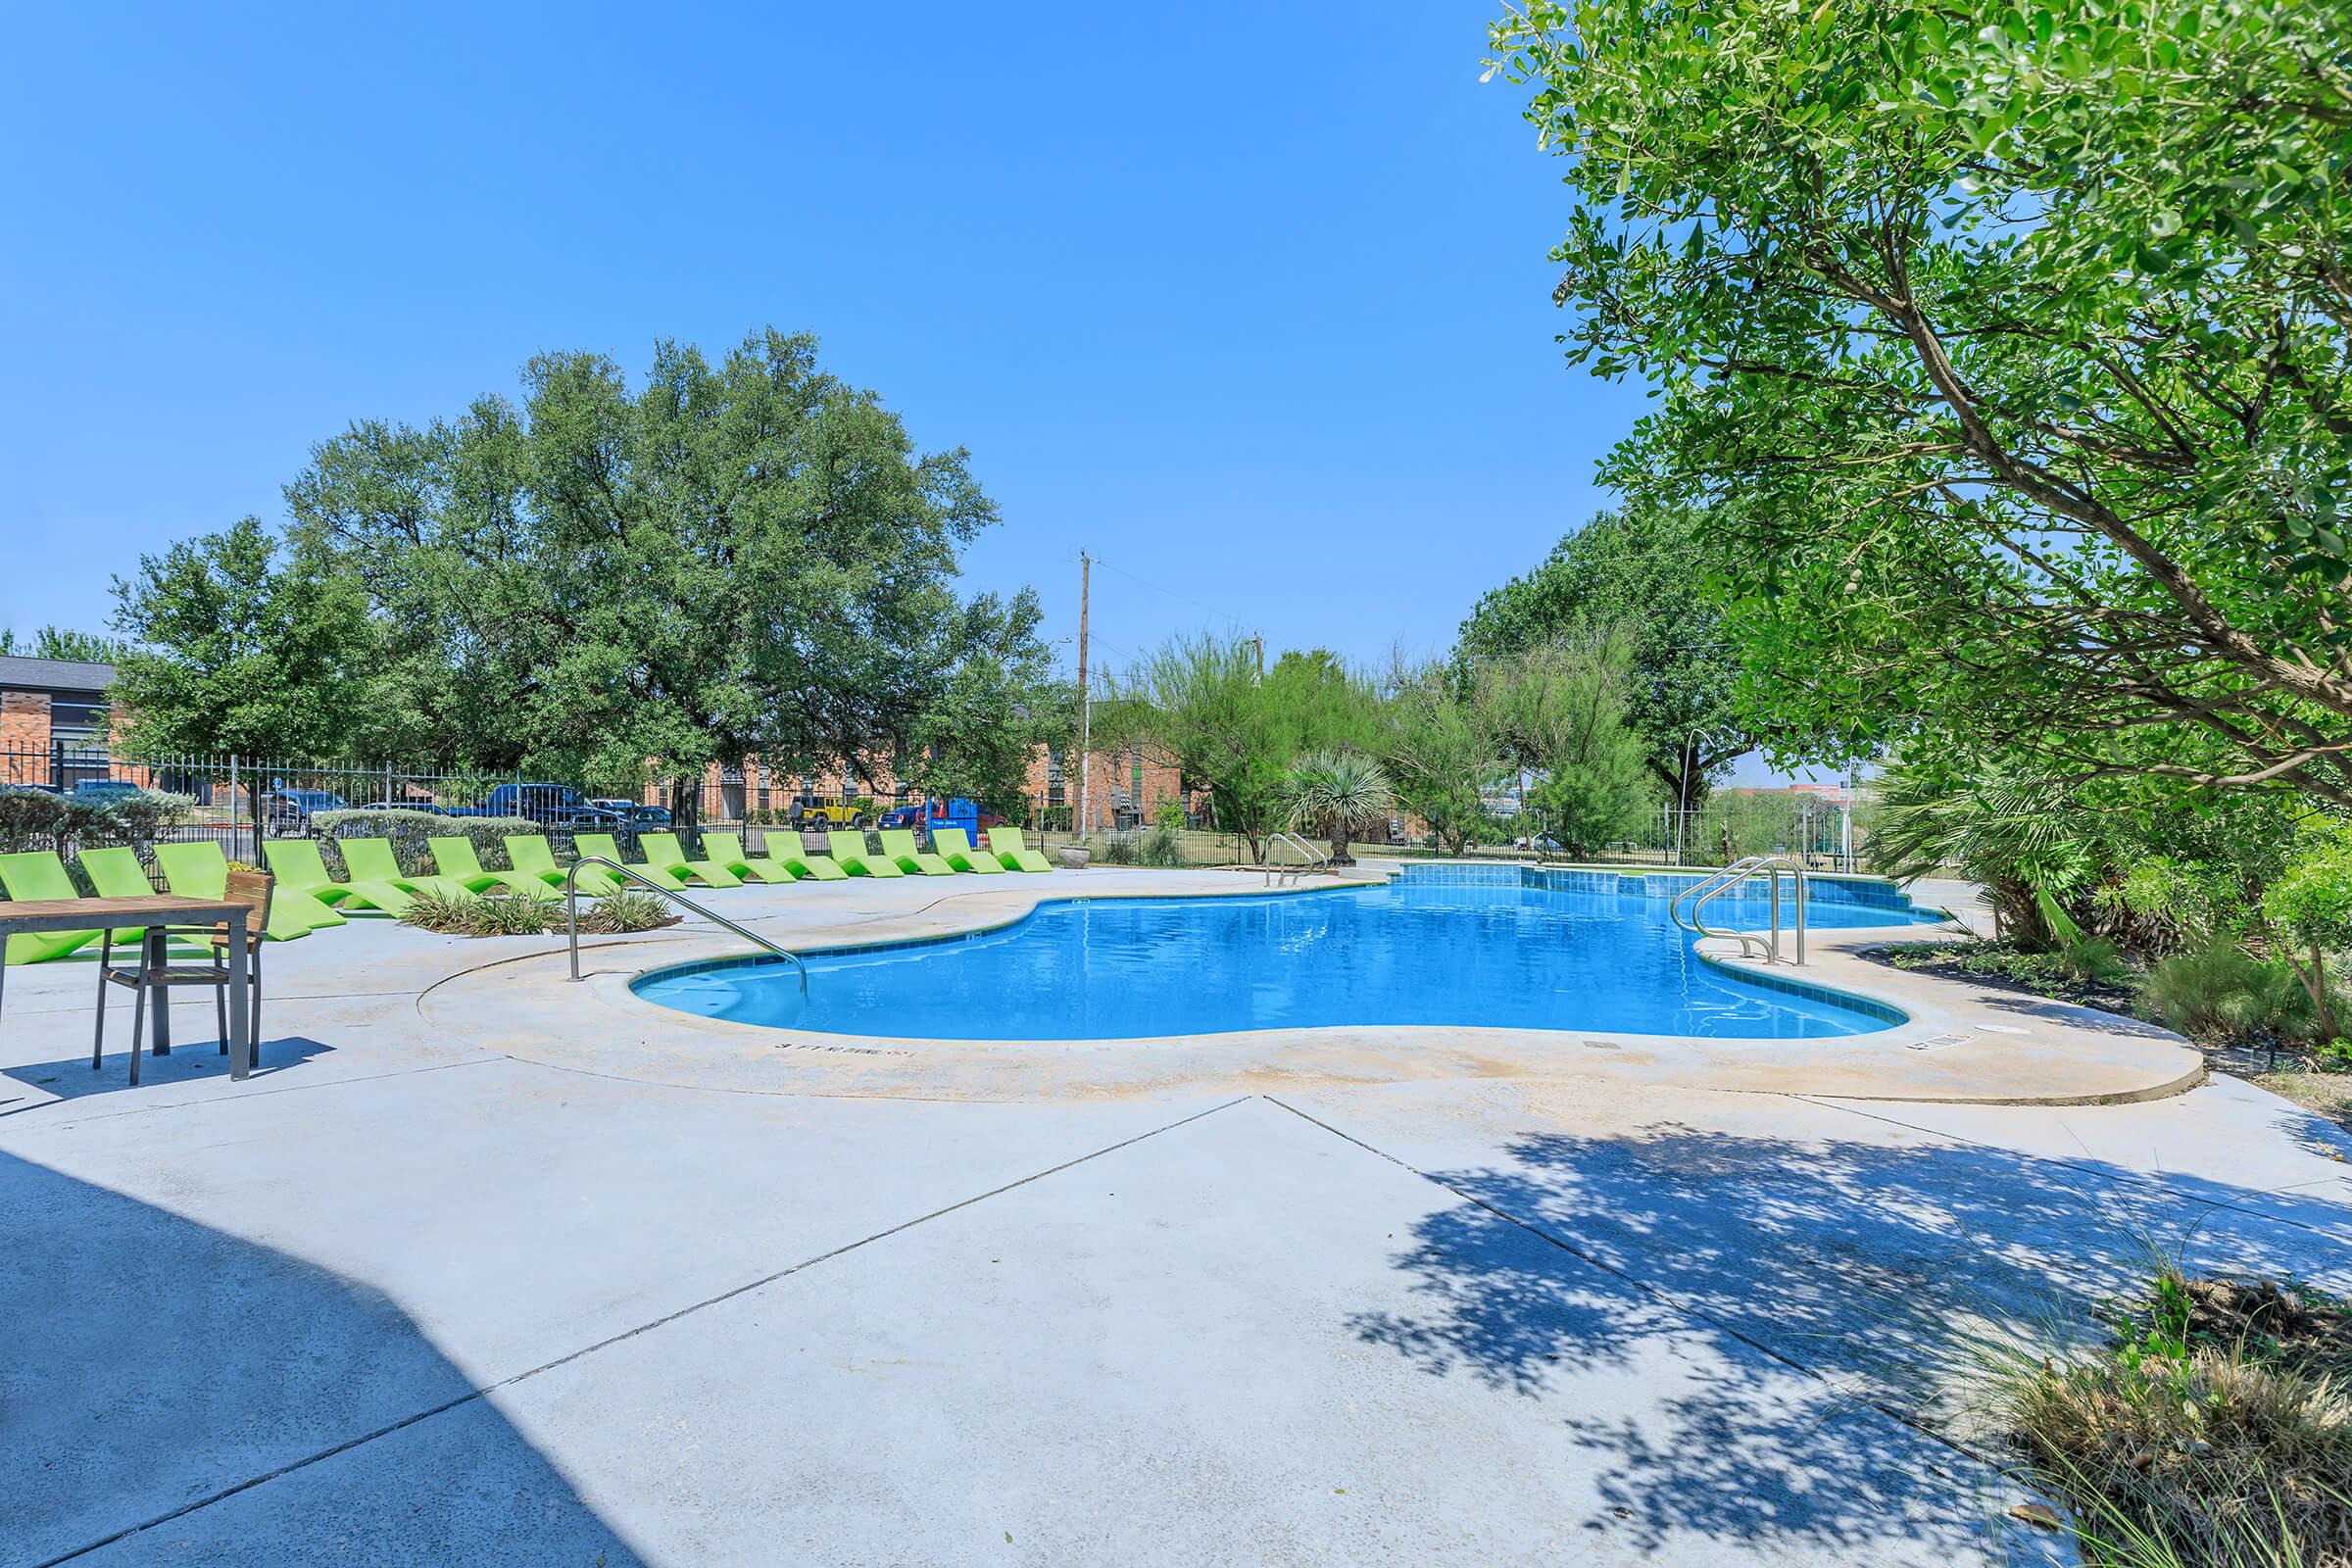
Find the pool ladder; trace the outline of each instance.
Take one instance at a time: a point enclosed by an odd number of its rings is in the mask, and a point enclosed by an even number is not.
[[[575,982],[583,979],[580,968],[577,911],[577,879],[581,866],[592,864],[604,866],[635,884],[756,944],[797,966],[804,1001],[808,996],[808,974],[804,959],[760,935],[646,877],[632,867],[601,856],[582,855],[566,872],[564,889],[570,958],[570,979]]]
[[[1802,966],[1805,961],[1806,870],[1801,862],[1786,855],[1745,857],[1677,894],[1670,903],[1670,916],[1678,927],[1703,937],[1728,938],[1739,942],[1742,956],[1762,956],[1768,964],[1781,961],[1783,930],[1781,877],[1788,873],[1794,880],[1793,965]],[[1763,939],[1741,931],[1716,931],[1703,925],[1703,910],[1708,903],[1759,874],[1770,879],[1770,935]],[[1687,918],[1683,908],[1687,900],[1691,905]]]
[[[1283,886],[1294,885],[1299,877],[1318,867],[1328,867],[1329,857],[1296,833],[1278,829],[1269,835],[1266,842],[1266,886],[1276,885],[1278,875]],[[1295,847],[1307,858],[1302,861],[1279,865],[1273,863],[1273,852],[1278,844]]]

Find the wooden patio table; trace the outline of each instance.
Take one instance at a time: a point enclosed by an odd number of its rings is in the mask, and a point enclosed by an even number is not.
[[[253,1054],[248,1022],[250,964],[249,905],[237,901],[157,894],[144,896],[61,900],[0,901],[0,949],[8,936],[20,933],[146,928],[146,966],[157,971],[165,967],[165,927],[204,927],[226,924],[227,947],[230,1077],[241,1080],[250,1074]],[[169,987],[155,987],[152,999],[154,1054],[168,1054],[171,1048]],[[6,966],[0,963],[0,1005],[4,1005]]]

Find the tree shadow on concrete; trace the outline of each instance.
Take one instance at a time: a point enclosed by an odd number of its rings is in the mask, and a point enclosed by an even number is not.
[[[2098,1307],[2174,1255],[2194,1266],[2352,1279],[2352,1252],[2245,1204],[2269,1195],[2177,1177],[2161,1189],[2121,1168],[2062,1164],[1964,1144],[1768,1140],[1666,1125],[1623,1138],[1525,1135],[1491,1167],[1432,1173],[1476,1201],[1423,1221],[1397,1264],[1416,1277],[1426,1311],[1363,1315],[1355,1332],[1447,1376],[1462,1375],[1535,1398],[1559,1398],[1594,1377],[1638,1379],[1658,1393],[1636,1419],[1565,1415],[1581,1443],[1606,1456],[1603,1501],[1588,1528],[1630,1533],[1642,1549],[1666,1549],[1687,1532],[1878,1560],[2047,1550],[2029,1534],[1987,1538],[1984,1523],[2007,1506],[1995,1469],[2007,1456],[1977,1396],[1986,1345],[2023,1330],[2055,1347],[2102,1335]]]
[[[637,1553],[382,1293],[301,1260],[13,1156],[0,1155],[0,1319],[10,1330],[0,1375],[0,1568],[46,1563],[122,1536],[99,1560],[247,1561],[288,1564],[333,1561],[640,1563]]]

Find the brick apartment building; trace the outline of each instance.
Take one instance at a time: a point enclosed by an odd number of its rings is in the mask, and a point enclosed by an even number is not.
[[[886,805],[909,798],[886,760],[873,760],[806,774],[771,770],[753,758],[738,769],[710,764],[699,788],[702,814],[722,820],[742,819],[748,812],[787,810],[797,799],[827,801],[869,797]],[[1166,803],[1177,803],[1196,818],[1205,802],[1185,798],[1177,770],[1133,748],[1097,751],[1092,758],[1087,808],[1093,832],[1151,824]],[[1024,791],[1034,814],[1042,812],[1056,830],[1066,831],[1075,823],[1080,802],[1079,774],[1061,748],[1040,748],[1031,762]],[[668,781],[660,779],[645,788],[645,803],[673,807]]]
[[[114,666],[104,663],[0,656],[0,783],[32,784],[64,788],[83,778],[107,776],[110,734],[106,691],[115,678]]]

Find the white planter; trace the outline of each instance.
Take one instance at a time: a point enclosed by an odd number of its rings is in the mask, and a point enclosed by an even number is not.
[[[1091,853],[1089,847],[1082,845],[1066,845],[1059,848],[1057,853],[1064,868],[1071,869],[1082,869],[1087,866]]]

